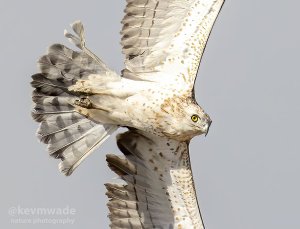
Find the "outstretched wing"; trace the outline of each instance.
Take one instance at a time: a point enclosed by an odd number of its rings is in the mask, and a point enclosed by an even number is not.
[[[126,14],[123,20],[122,39],[123,51],[126,56],[125,64],[126,68],[123,72],[124,77],[131,78],[137,78],[145,80],[174,81],[183,81],[192,88],[197,73],[198,67],[210,33],[216,19],[225,0],[127,0]]]
[[[110,199],[108,205],[110,212],[111,228],[195,228],[199,229],[204,228],[200,213],[198,207],[190,163],[187,143],[156,136],[143,132],[131,130],[123,134],[119,135],[117,140],[118,146],[125,156],[107,155],[107,160],[109,167],[123,179],[126,184],[111,183],[106,184],[107,190],[107,195]]]

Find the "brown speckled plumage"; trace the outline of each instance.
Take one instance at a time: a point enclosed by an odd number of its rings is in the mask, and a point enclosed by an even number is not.
[[[83,25],[79,20],[72,24],[74,35],[65,31],[65,36],[81,50],[74,51],[60,44],[51,45],[46,54],[38,60],[39,73],[32,76],[33,98],[35,105],[32,114],[34,119],[41,123],[37,134],[41,141],[47,144],[50,155],[61,160],[59,168],[66,175],[70,175],[85,158],[98,147],[120,126],[127,127],[129,131],[118,136],[117,143],[124,156],[107,155],[108,166],[126,183],[106,183],[112,229],[129,228],[164,228],[204,229],[199,209],[192,174],[188,148],[189,142],[195,135],[207,134],[211,123],[210,118],[196,102],[194,94],[194,85],[199,65],[211,30],[225,0],[127,0],[123,25],[121,42],[125,56],[125,68],[120,75],[111,70],[93,53],[86,46]]]

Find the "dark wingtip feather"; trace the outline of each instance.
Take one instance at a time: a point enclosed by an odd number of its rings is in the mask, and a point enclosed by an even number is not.
[[[124,167],[120,162],[122,159],[115,155],[111,154],[107,155],[106,156],[106,160],[110,169],[118,175],[121,176],[122,176],[129,174],[125,172],[123,167]]]
[[[37,136],[40,141],[41,142],[45,144],[49,144],[49,143],[52,138],[52,137],[53,136],[49,135],[44,136],[39,133],[37,133]]]
[[[39,113],[35,110],[34,109],[31,113],[31,115],[34,121],[39,122],[41,122],[45,120],[45,118],[43,114]]]

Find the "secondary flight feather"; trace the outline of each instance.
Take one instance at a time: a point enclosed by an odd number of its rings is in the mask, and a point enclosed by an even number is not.
[[[124,156],[107,155],[108,166],[126,183],[112,183],[106,184],[109,201],[108,205],[110,212],[111,228],[204,228],[197,200],[192,174],[188,148],[190,140],[196,135],[207,134],[212,120],[196,102],[194,96],[194,84],[200,62],[211,30],[225,0],[127,0],[123,25],[121,42],[125,56],[125,68],[120,75],[113,71],[98,57],[86,47],[83,24],[79,21],[72,24],[74,34],[65,31],[65,36],[80,49],[76,52],[61,44],[55,44],[49,47],[47,53],[38,60],[39,73],[32,76],[33,96],[34,108],[32,112],[33,118],[40,123],[38,134],[39,139],[48,145],[49,155],[61,160],[59,168],[65,175],[71,175],[84,159],[105,141],[115,131],[120,127],[126,127],[130,130],[117,136],[117,144]]]

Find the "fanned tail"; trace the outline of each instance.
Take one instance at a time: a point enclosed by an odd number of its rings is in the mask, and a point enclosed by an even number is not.
[[[33,81],[30,84],[35,88],[32,98],[35,105],[32,113],[33,119],[41,123],[37,133],[40,140],[48,145],[49,154],[54,157],[63,160],[59,165],[60,171],[66,175],[70,175],[74,170],[84,159],[107,139],[118,127],[115,125],[97,122],[82,114],[78,113],[77,107],[83,106],[84,108],[88,108],[88,101],[83,93],[71,91],[68,88],[75,84],[78,80],[82,80],[93,74],[97,75],[97,77],[106,77],[108,72],[111,78],[112,74],[116,79],[120,77],[108,68],[101,60],[92,53],[86,49],[85,44],[82,24],[78,20],[72,26],[77,36],[68,33],[64,34],[76,45],[84,51],[80,52],[74,51],[61,44],[55,44],[49,47],[46,55],[45,55],[38,60],[38,66],[41,72],[32,76]]]

